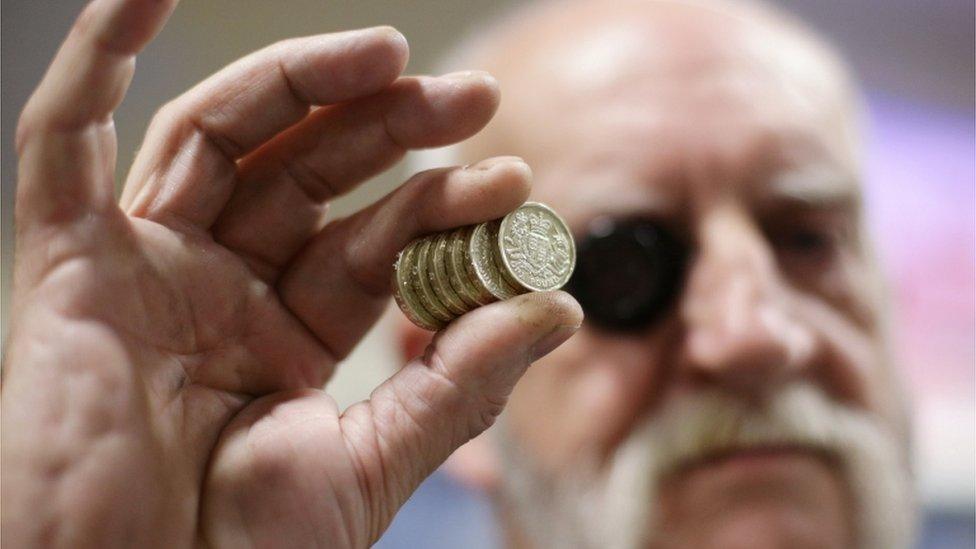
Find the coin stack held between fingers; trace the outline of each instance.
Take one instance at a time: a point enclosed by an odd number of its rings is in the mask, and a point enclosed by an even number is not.
[[[394,275],[394,296],[399,307],[415,325],[435,332],[454,319],[477,307],[532,291],[545,291],[558,289],[568,282],[575,265],[575,244],[567,225],[552,209],[541,203],[527,202],[502,218],[426,236],[412,241],[398,254]]]

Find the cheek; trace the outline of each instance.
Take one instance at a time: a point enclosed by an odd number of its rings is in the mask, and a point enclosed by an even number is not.
[[[516,387],[506,413],[508,425],[514,435],[537,462],[553,469],[574,465],[581,458],[602,457],[611,452],[639,420],[655,393],[660,354],[645,340],[628,340],[602,337],[584,329],[554,352],[532,366]]]

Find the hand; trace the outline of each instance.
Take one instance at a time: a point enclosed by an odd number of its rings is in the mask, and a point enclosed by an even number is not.
[[[399,76],[408,55],[404,38],[389,27],[287,40],[240,60],[162,108],[154,119],[117,205],[112,191],[116,144],[111,117],[134,71],[134,55],[159,31],[175,2],[156,0],[96,0],[85,9],[23,113],[17,135],[19,170],[14,306],[2,388],[3,546],[100,546],[255,545],[363,547],[376,540],[415,487],[457,447],[489,426],[527,365],[566,339],[582,321],[577,304],[563,292],[531,294],[474,310],[437,335],[427,351],[373,391],[371,398],[340,413],[331,397],[318,390],[389,303],[391,266],[397,250],[419,235],[501,216],[526,200],[530,171],[519,160],[506,158],[419,174],[378,203],[348,218],[324,223],[327,202],[394,163],[409,148],[445,145],[466,138],[486,124],[499,101],[496,86],[487,74],[468,73],[438,78]]]

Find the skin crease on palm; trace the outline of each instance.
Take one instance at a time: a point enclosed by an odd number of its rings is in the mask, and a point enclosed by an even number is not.
[[[374,391],[370,399],[343,411],[319,388],[388,305],[394,254],[416,236],[500,217],[526,200],[531,172],[521,159],[506,157],[418,174],[377,204],[342,220],[325,218],[327,202],[396,162],[409,148],[443,146],[471,136],[490,119],[500,99],[494,78],[479,71],[436,77],[400,77],[408,56],[405,37],[388,27],[286,40],[238,61],[158,111],[132,168],[119,203],[113,195],[116,145],[111,113],[122,99],[135,67],[135,55],[161,28],[176,2],[155,0],[96,0],[86,7],[23,112],[18,129],[17,248],[12,322],[2,371],[2,543],[4,547],[367,546],[378,538],[408,496],[454,449],[492,424],[528,363],[548,353],[575,332],[583,319],[577,303],[563,292],[539,293],[480,308],[444,329],[427,349]]]
[[[659,480],[653,503],[659,521],[647,541],[655,547],[895,547],[909,544],[912,514],[905,400],[887,350],[883,288],[862,225],[856,99],[845,69],[828,47],[794,21],[761,6],[729,2],[638,1],[613,3],[580,1],[548,4],[519,13],[471,42],[456,59],[495,74],[505,92],[505,101],[487,129],[462,145],[432,156],[461,160],[509,149],[529,161],[536,176],[531,198],[553,205],[580,235],[593,219],[640,214],[660,221],[692,247],[684,288],[666,317],[638,335],[618,335],[589,327],[530,370],[518,386],[502,419],[503,437],[482,436],[455,453],[448,464],[459,477],[492,493],[510,547],[536,546],[574,524],[573,517],[560,521],[555,494],[578,479],[593,460],[610,470],[611,458],[642,425],[657,421],[665,402],[706,392],[723,394],[745,406],[759,405],[801,382],[840,408],[867,419],[869,430],[892,442],[891,449],[873,449],[886,459],[884,483],[897,486],[898,497],[887,497],[884,487],[854,487],[871,480],[850,478],[833,459],[811,447],[765,455],[732,448],[729,456],[703,456]],[[855,495],[874,503],[889,498],[900,511],[869,525]],[[597,508],[576,517],[580,530],[597,529],[611,512]],[[417,350],[427,339],[404,321],[401,332],[405,350]],[[519,501],[517,482],[540,484],[540,491]],[[649,517],[626,525],[640,531]]]

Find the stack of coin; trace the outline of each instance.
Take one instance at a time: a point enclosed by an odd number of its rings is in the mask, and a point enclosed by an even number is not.
[[[502,218],[431,235],[411,241],[398,255],[393,279],[395,300],[403,312],[415,325],[435,332],[457,317],[477,307],[532,291],[557,290],[568,281],[575,265],[575,245],[567,224],[550,208],[540,203],[528,202]]]

